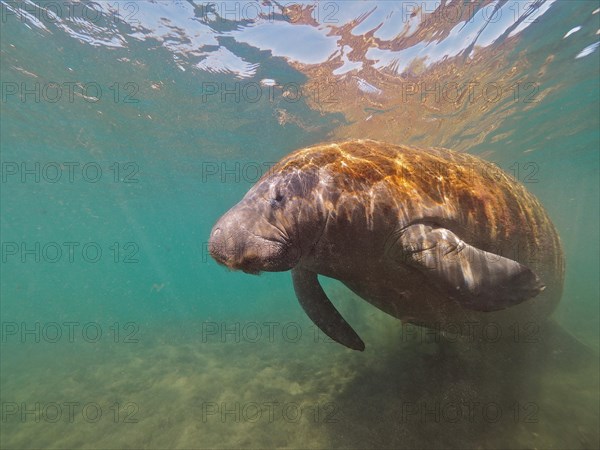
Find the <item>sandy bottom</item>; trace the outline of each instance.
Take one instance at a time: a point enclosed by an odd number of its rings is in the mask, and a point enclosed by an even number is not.
[[[79,343],[3,344],[2,369],[2,448],[365,448],[560,448],[579,449],[598,448],[599,396],[598,357],[595,351],[569,343],[534,344],[513,346],[456,342],[441,344],[398,327],[400,323],[368,308],[353,305],[345,313],[363,326],[359,330],[368,347],[362,354],[322,340],[307,320],[288,327],[286,336],[280,332],[287,319],[275,326],[272,341],[264,335],[258,340],[252,323],[269,321],[256,318],[240,322],[247,330],[227,335],[207,334],[201,322],[142,325],[138,343]],[[304,332],[296,343],[295,325]]]

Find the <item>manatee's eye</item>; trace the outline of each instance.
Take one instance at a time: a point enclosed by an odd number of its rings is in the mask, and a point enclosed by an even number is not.
[[[281,205],[283,201],[284,197],[283,194],[281,194],[278,190],[275,195],[270,201],[271,206],[273,207],[277,207]]]

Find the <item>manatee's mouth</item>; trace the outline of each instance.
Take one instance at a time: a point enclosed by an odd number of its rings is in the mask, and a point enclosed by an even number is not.
[[[244,239],[239,244],[230,239],[224,239],[220,238],[218,229],[214,231],[209,244],[209,253],[218,263],[232,270],[240,270],[247,274],[258,275],[263,271],[277,271],[290,270],[286,263],[289,252],[290,245],[273,238],[269,238],[253,235],[251,239]]]

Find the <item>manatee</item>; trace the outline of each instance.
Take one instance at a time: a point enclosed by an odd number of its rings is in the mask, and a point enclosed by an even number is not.
[[[300,304],[312,321],[331,338],[349,348],[362,351],[365,347],[363,341],[332,304],[319,282],[318,274],[339,280],[360,297],[385,312],[405,322],[431,328],[458,327],[471,323],[494,323],[511,328],[545,320],[553,311],[561,298],[564,272],[563,252],[557,231],[539,201],[516,180],[492,164],[472,155],[441,148],[419,148],[367,140],[352,140],[345,142],[319,145],[295,151],[280,161],[253,186],[242,199],[219,219],[211,231],[208,251],[217,262],[231,269],[257,274],[263,271],[291,271],[294,289]]]

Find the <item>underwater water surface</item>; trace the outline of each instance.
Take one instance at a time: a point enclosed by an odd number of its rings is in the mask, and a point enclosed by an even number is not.
[[[128,1],[66,2],[1,0],[1,260],[0,448],[528,448],[599,448],[599,304],[600,4],[596,1],[428,1],[270,2]],[[289,272],[249,275],[220,267],[207,252],[211,227],[277,161],[294,149],[353,137],[426,147],[439,146],[479,155],[515,177],[542,202],[561,236],[566,262],[564,293],[548,331],[515,328],[509,339],[497,340],[476,328],[475,339],[444,336],[397,320],[372,307],[335,280],[321,280],[336,306],[368,344],[364,352],[354,352],[328,339],[306,316],[295,297]]]

